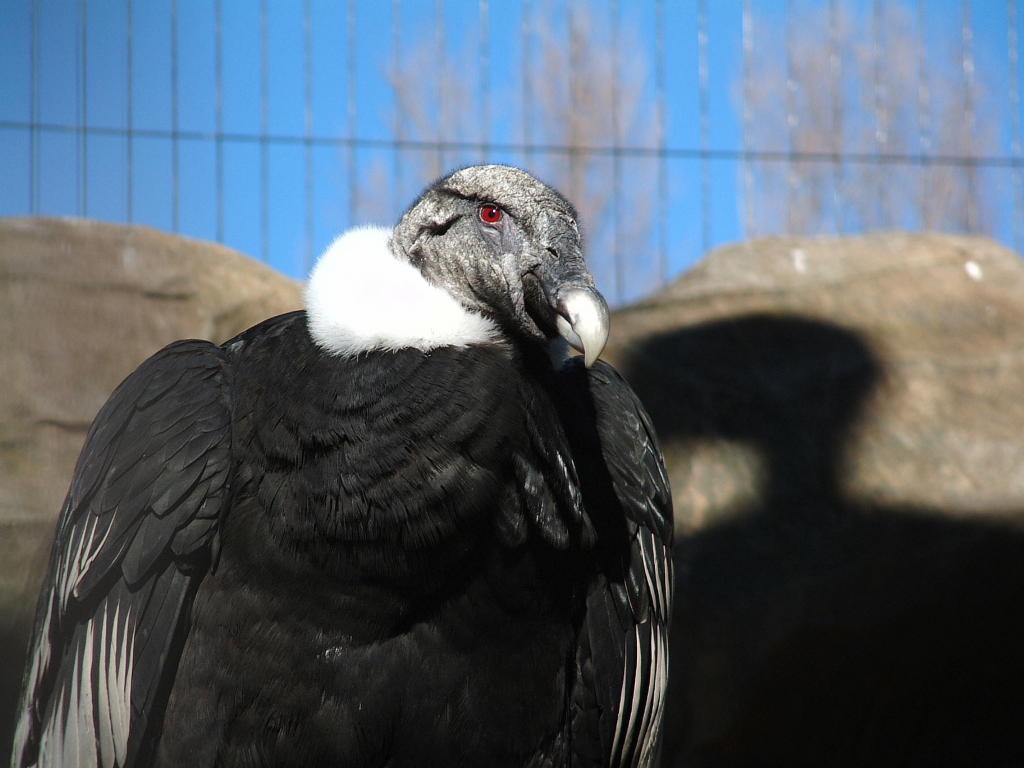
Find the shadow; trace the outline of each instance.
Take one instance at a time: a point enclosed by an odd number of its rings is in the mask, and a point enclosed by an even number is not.
[[[882,363],[858,335],[832,324],[791,316],[763,315],[714,322],[654,337],[634,350],[621,368],[649,409],[666,448],[684,456],[688,445],[715,438],[743,444],[763,462],[760,485],[733,509],[718,509],[712,521],[676,542],[677,583],[663,764],[668,766],[741,765],[1024,765],[1024,527],[977,515],[967,520],[940,509],[869,505],[843,496],[840,483],[845,447],[863,407],[885,374]]]

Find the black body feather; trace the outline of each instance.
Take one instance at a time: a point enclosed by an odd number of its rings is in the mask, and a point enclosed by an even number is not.
[[[498,345],[371,353],[347,359],[329,356],[311,342],[304,312],[267,320],[221,348],[185,341],[159,352],[123,383],[94,422],[65,505],[35,635],[37,662],[27,679],[28,727],[18,765],[33,765],[44,740],[87,765],[420,765],[633,765],[654,748],[663,671],[654,657],[663,652],[670,602],[670,505],[665,475],[650,423],[634,396],[612,369],[568,363],[561,372]],[[122,654],[129,653],[130,682],[116,676]],[[111,691],[122,683],[130,705]]]

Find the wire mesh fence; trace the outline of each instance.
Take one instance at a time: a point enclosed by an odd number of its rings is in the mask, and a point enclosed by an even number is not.
[[[493,4],[485,0],[275,3],[268,0],[34,0],[5,6],[0,101],[0,215],[72,215],[143,224],[227,243],[301,278],[329,239],[354,223],[394,221],[423,185],[446,169],[474,162],[506,162],[526,167],[562,189],[580,207],[595,273],[614,301],[628,301],[653,291],[705,252],[723,242],[766,234],[850,233],[883,227],[984,232],[1020,250],[1024,215],[1018,0],[906,0],[722,0],[577,3],[570,0]]]

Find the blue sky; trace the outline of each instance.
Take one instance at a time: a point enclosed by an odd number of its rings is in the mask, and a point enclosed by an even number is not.
[[[31,171],[37,179],[35,211],[45,215],[83,215],[111,221],[133,221],[214,240],[218,229],[215,146],[208,136],[216,131],[215,5],[212,0],[134,0],[131,127],[144,133],[133,140],[130,204],[128,178],[127,0],[0,0],[0,205],[0,215],[24,215],[33,210]],[[349,116],[347,6],[344,2],[266,0],[267,83],[266,130],[270,135],[303,136],[307,126],[304,52],[306,9],[311,20],[311,134],[326,138],[350,135],[367,140],[391,140],[393,92],[386,74],[392,60],[393,10],[397,10],[403,48],[435,36],[437,2],[354,2],[356,80],[354,116]],[[292,276],[304,276],[307,248],[317,251],[349,224],[349,156],[345,147],[327,142],[313,145],[308,156],[302,142],[273,143],[266,151],[268,220],[262,220],[261,147],[251,140],[224,142],[223,239],[227,244],[268,261]],[[223,132],[257,137],[264,128],[261,106],[261,6],[259,0],[223,0]],[[490,0],[488,17],[489,67],[475,66],[451,72],[487,94],[492,143],[518,143],[522,137],[520,76],[522,4]],[[668,148],[687,150],[700,148],[697,23],[699,0],[664,0]],[[742,149],[738,83],[742,65],[741,0],[707,0],[710,149]],[[1000,153],[1010,155],[1012,138],[1008,108],[1007,3],[1002,0],[975,0],[969,4],[979,80],[985,82],[986,114],[998,116]],[[692,263],[702,252],[701,160],[683,157],[668,159],[669,196],[664,206],[670,271],[675,273]],[[711,246],[742,238],[738,161],[709,160],[709,237]],[[479,0],[447,0],[440,4],[450,56],[480,46]],[[929,56],[938,56],[961,39],[962,0],[927,0],[925,4]],[[653,56],[657,2],[620,2],[620,24]],[[32,119],[32,9],[38,24],[36,111],[40,123],[73,127],[81,122],[84,102],[90,133],[84,143],[74,132],[40,130],[34,158],[27,123]],[[369,146],[355,150],[355,177],[361,188],[381,178],[370,170],[394,167],[389,149]],[[787,13],[826,8],[828,3],[809,0],[750,0],[756,18],[781,20]],[[399,188],[371,191],[392,202],[382,216],[391,221],[427,180],[403,173]],[[547,13],[555,30],[564,25],[564,6],[556,2]],[[306,162],[312,165],[313,208],[306,212]],[[1011,215],[1000,220],[998,236],[1009,244],[1012,237]],[[523,164],[521,154],[494,152],[486,159]],[[479,153],[450,154],[450,165],[481,160]],[[606,19],[616,5],[594,1],[590,10]],[[173,91],[171,45],[177,36],[177,94]],[[855,13],[870,13],[869,0],[843,2]],[[184,135],[174,144],[163,135],[175,122]],[[759,28],[758,45],[773,47],[767,28]],[[479,134],[445,138],[476,143]],[[307,243],[307,214],[312,225],[312,243]],[[824,34],[824,30],[799,29],[798,34]],[[83,45],[88,54],[82,77]]]

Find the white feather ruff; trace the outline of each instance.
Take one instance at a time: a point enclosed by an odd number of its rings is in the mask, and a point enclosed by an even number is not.
[[[337,238],[320,258],[312,271],[305,295],[310,331],[315,342],[324,349],[341,356],[351,356],[374,350],[386,351],[409,348],[425,351],[440,347],[492,342],[497,339],[497,328],[490,320],[465,308],[443,289],[428,282],[415,267],[395,257],[390,247],[390,230],[380,227],[357,227]]]

